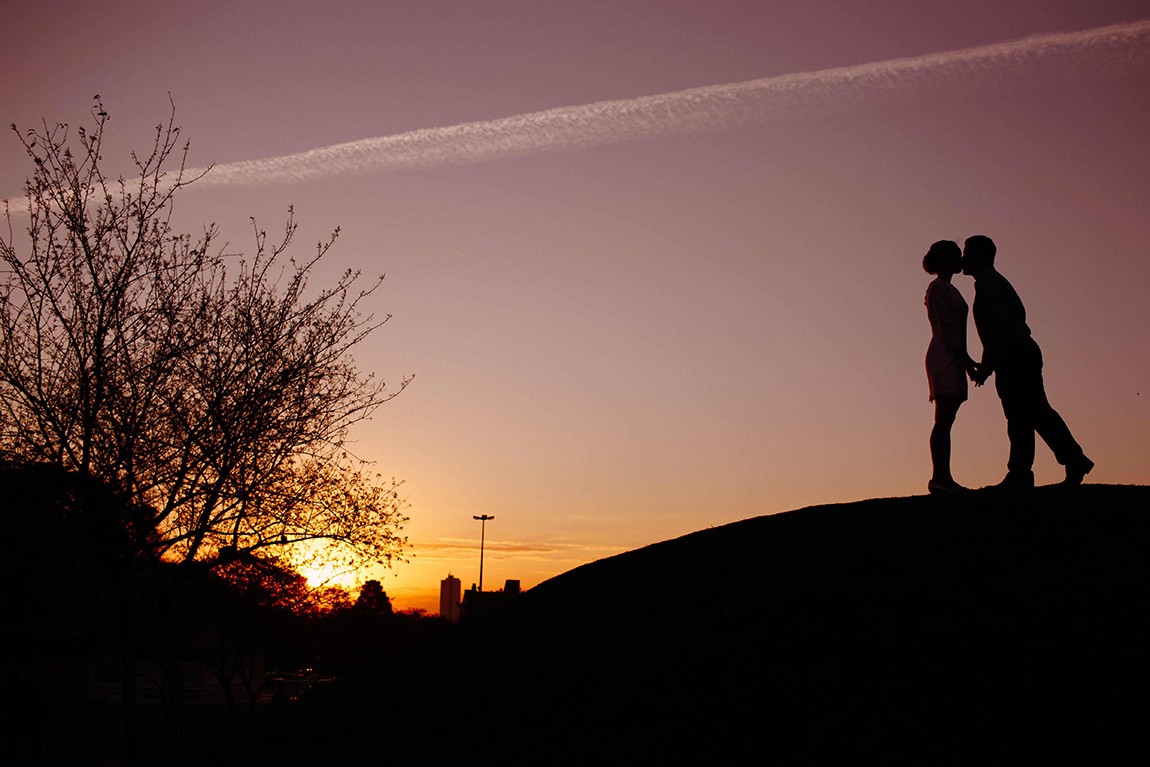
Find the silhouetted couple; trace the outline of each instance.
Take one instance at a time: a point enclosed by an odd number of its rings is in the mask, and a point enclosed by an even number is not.
[[[1094,466],[1074,439],[1062,418],[1049,404],[1043,387],[1041,353],[1026,322],[1024,305],[1010,283],[994,269],[996,247],[990,238],[979,234],[967,239],[963,250],[953,241],[934,242],[923,260],[923,268],[937,278],[928,285],[925,301],[933,336],[925,359],[931,399],[935,404],[935,422],[930,439],[933,473],[928,488],[932,494],[966,490],[952,478],[950,467],[951,429],[960,406],[968,397],[967,376],[979,387],[993,374],[1007,423],[1010,451],[1007,476],[995,487],[1034,488],[1035,432],[1042,437],[1066,471],[1065,484],[1078,485]],[[952,276],[960,272],[975,278],[974,320],[983,348],[983,359],[977,363],[968,355],[966,343],[967,305],[960,292],[951,283]]]

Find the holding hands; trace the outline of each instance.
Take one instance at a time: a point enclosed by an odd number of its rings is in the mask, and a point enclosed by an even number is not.
[[[987,370],[968,357],[967,360],[966,372],[972,382],[978,387],[982,386],[989,377],[991,371]]]
[[[980,386],[984,383],[988,376],[980,371],[979,366],[973,359],[967,356],[966,361],[966,372],[971,381],[975,383],[976,386]]]

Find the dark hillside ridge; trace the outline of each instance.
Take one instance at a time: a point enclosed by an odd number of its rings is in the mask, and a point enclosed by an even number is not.
[[[1095,761],[1141,740],[1147,690],[1147,544],[1150,540],[1150,489],[1145,486],[1042,487],[1030,493],[977,491],[953,497],[907,497],[808,508],[709,529],[586,565],[541,584],[504,609],[469,623],[403,669],[380,669],[262,731],[187,754],[188,764],[351,764],[355,762],[485,764],[650,761],[847,758],[866,756],[924,763],[1042,758],[1081,750]]]

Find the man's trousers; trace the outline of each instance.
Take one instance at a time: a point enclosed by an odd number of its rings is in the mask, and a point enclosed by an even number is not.
[[[1042,437],[1053,452],[1058,463],[1064,466],[1082,457],[1084,452],[1072,435],[1064,421],[1048,402],[1043,383],[1041,349],[1031,337],[1014,339],[1004,354],[995,372],[995,383],[1007,422],[1010,451],[1008,470],[1013,474],[1023,475],[1032,471],[1035,455],[1035,433]]]

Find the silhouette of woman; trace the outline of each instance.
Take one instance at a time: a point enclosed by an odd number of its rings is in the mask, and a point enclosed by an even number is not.
[[[967,353],[966,336],[968,306],[961,294],[951,283],[952,276],[962,270],[962,251],[955,241],[938,241],[933,244],[923,259],[924,271],[937,276],[926,289],[925,302],[933,336],[926,355],[926,367],[931,401],[935,402],[935,423],[929,440],[934,473],[927,487],[932,494],[962,491],[966,489],[953,479],[950,468],[951,446],[951,428],[961,405],[968,397],[967,376],[975,371],[975,363]]]

